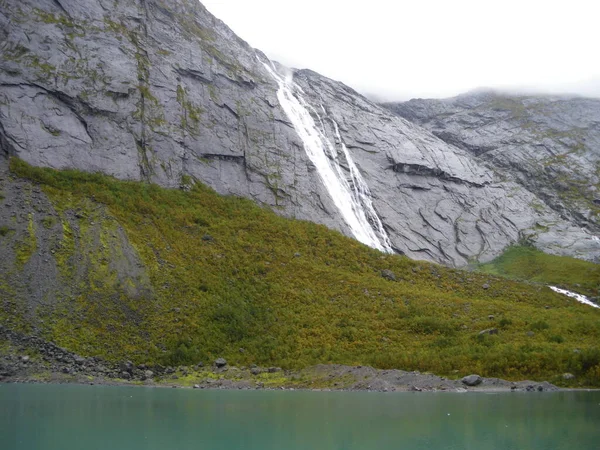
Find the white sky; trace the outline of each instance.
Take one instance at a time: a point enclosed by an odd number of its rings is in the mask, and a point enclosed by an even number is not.
[[[364,93],[400,100],[416,97],[448,97],[479,87],[516,88],[552,92],[574,92],[600,97],[600,2],[596,0],[414,0],[410,1],[378,0],[200,0],[212,13],[226,23],[242,38],[274,59],[291,67],[309,68],[329,77],[339,80]]]

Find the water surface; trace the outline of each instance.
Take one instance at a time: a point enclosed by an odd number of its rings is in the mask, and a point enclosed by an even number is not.
[[[0,448],[9,450],[184,450],[191,449],[214,450],[322,449],[401,450],[485,450],[489,449],[516,450],[598,450],[600,446],[600,392],[514,393],[491,394],[477,393],[406,393],[250,391],[202,391],[198,390],[62,385],[10,385],[0,385]]]

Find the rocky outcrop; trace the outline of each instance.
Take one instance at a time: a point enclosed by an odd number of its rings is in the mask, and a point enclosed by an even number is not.
[[[17,156],[34,165],[60,169],[74,168],[90,172],[99,171],[120,178],[156,183],[173,189],[200,180],[220,193],[248,197],[287,216],[314,221],[353,235],[304,149],[304,143],[277,99],[278,85],[263,63],[270,64],[265,56],[246,44],[195,0],[137,0],[128,2],[108,0],[4,0],[0,2],[0,146],[4,154]],[[528,238],[545,250],[591,259],[600,256],[600,246],[590,233],[581,230],[578,216],[547,207],[545,196],[518,179],[511,179],[485,165],[464,145],[445,142],[418,126],[374,104],[347,87],[307,70],[292,74],[323,133],[335,147],[344,143],[370,190],[369,196],[394,249],[411,257],[460,266],[474,260],[488,261],[516,240]],[[350,178],[350,161],[342,161],[343,170]]]
[[[321,119],[332,140],[336,139],[332,124],[337,122],[343,140],[366,178],[373,195],[374,204],[395,248],[414,258],[433,260],[460,267],[472,260],[486,261],[499,254],[504,247],[520,240],[529,240],[550,253],[567,254],[588,259],[600,257],[600,244],[593,236],[548,207],[544,201],[515,181],[507,178],[485,162],[479,160],[470,152],[436,138],[412,123],[399,117],[390,116],[389,111],[373,104],[343,84],[329,80],[310,71],[300,71],[295,74],[295,78],[316,110],[322,111]]]
[[[78,309],[77,300],[83,296],[98,308],[103,309],[107,304],[116,305],[123,314],[135,321],[139,319],[139,312],[131,308],[123,299],[146,302],[154,300],[154,292],[147,272],[138,254],[129,241],[126,232],[104,206],[91,200],[85,203],[73,203],[69,209],[58,209],[54,198],[50,198],[40,187],[27,181],[10,176],[5,158],[0,158],[0,291],[0,323],[13,328],[23,319],[36,330],[43,327],[51,312]]]
[[[596,234],[600,232],[598,190],[600,186],[599,170],[600,154],[600,100],[571,97],[512,95],[492,91],[479,91],[444,100],[413,100],[403,103],[394,103],[383,105],[397,114],[432,131],[435,135],[449,143],[471,153],[508,179],[513,180],[535,194],[563,218]]]
[[[195,0],[79,1],[24,1],[8,0],[0,3],[0,24],[6,35],[0,47],[0,137],[4,152],[18,156],[31,164],[59,169],[74,168],[90,172],[99,171],[119,178],[152,182],[175,189],[189,179],[202,181],[221,193],[248,197],[290,216],[313,220],[339,229],[337,218],[322,209],[320,197],[327,197],[313,178],[299,139],[278,106],[274,82],[257,59],[257,53]]]

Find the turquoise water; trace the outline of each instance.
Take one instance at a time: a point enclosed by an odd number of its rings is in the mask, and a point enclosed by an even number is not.
[[[211,391],[67,385],[11,385],[0,385],[0,449],[5,450],[174,450],[267,449],[290,450],[302,449],[421,450],[484,450],[488,449],[521,450],[598,450],[600,446],[600,392],[516,393],[489,394],[479,393],[377,393],[261,391]]]

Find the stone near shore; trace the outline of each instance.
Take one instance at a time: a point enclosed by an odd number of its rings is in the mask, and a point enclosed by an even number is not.
[[[223,358],[219,358],[215,360],[215,365],[217,368],[221,368],[227,365],[227,361]]]
[[[461,382],[467,386],[476,386],[482,383],[483,380],[481,376],[475,374],[471,374],[473,375],[466,376],[462,378]]]

